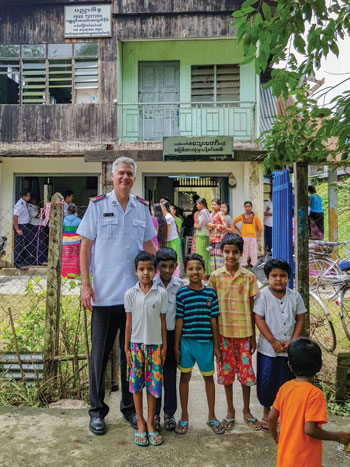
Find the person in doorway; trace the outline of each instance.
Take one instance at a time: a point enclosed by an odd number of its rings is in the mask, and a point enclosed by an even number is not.
[[[166,290],[168,298],[166,317],[167,337],[167,353],[165,362],[163,367],[164,389],[164,428],[167,430],[174,430],[176,425],[174,416],[177,409],[176,378],[177,365],[174,354],[174,341],[175,327],[176,305],[176,293],[183,285],[183,281],[179,278],[175,277],[174,273],[177,266],[177,256],[175,250],[168,248],[162,248],[157,251],[156,258],[159,275],[154,279],[154,283],[158,286]],[[154,425],[157,431],[160,427],[161,398],[156,400],[156,408]]]
[[[203,198],[199,198],[196,203],[197,208],[199,212],[197,222],[193,225],[196,230],[195,252],[200,255],[203,259],[205,263],[205,275],[209,277],[210,273],[210,259],[209,244],[210,246],[209,237],[209,231],[207,226],[211,221],[210,214],[208,209],[206,200]]]
[[[140,250],[146,250],[155,255],[156,250],[151,239],[155,236],[156,232],[153,226],[147,203],[140,198],[130,194],[136,178],[136,163],[132,158],[120,157],[113,162],[112,169],[113,191],[91,199],[87,210],[76,232],[82,237],[80,256],[80,262],[82,285],[81,297],[83,305],[92,311],[91,330],[90,386],[90,420],[89,429],[95,434],[105,434],[105,417],[110,409],[104,401],[104,374],[108,360],[118,329],[120,329],[120,364],[122,394],[120,408],[123,415],[133,427],[137,429],[137,420],[132,397],[126,377],[126,356],[124,350],[125,322],[124,296],[126,291],[136,283],[137,279],[134,272],[134,258]],[[92,267],[92,286],[90,282],[90,258],[93,244],[94,246],[94,257]]]
[[[250,398],[251,388],[256,383],[252,362],[252,355],[256,350],[255,325],[253,309],[254,305],[254,297],[259,294],[255,274],[240,266],[240,256],[243,251],[243,240],[239,235],[228,233],[223,238],[221,244],[224,266],[211,274],[208,285],[214,289],[218,296],[219,310],[219,329],[220,349],[222,357],[217,364],[217,377],[218,383],[224,386],[227,405],[227,413],[221,424],[228,430],[235,425],[235,409],[233,403],[233,383],[236,376],[241,384],[243,401],[243,418],[248,427],[256,431],[262,428],[260,422],[252,414],[250,408]]]
[[[152,217],[155,218],[157,222],[157,226],[155,227],[157,232],[157,237],[156,235],[157,242],[154,241],[156,239],[153,239],[154,243],[157,249],[158,248],[162,248],[166,247],[167,239],[167,222],[164,216],[161,205],[159,203],[155,203],[157,204],[152,205],[151,210]]]
[[[210,267],[212,272],[221,267],[222,267],[222,254],[220,248],[220,244],[225,228],[225,224],[221,216],[220,211],[221,202],[218,198],[214,198],[211,204],[212,212],[210,213],[211,221],[207,225],[209,228],[210,252]]]
[[[267,254],[268,253],[272,251],[272,228],[273,216],[272,193],[269,194],[269,199],[264,201],[264,240]]]
[[[178,259],[180,256],[180,251],[181,243],[176,224],[175,220],[171,214],[170,209],[170,203],[167,201],[163,201],[161,204],[162,211],[167,223],[167,247],[172,248],[176,251]]]
[[[28,263],[35,265],[42,265],[43,263],[47,263],[48,257],[48,236],[44,229],[43,222],[43,217],[40,216],[40,209],[34,199],[31,199],[28,203],[28,209],[30,217],[28,228],[30,232],[28,238]]]
[[[244,204],[245,212],[239,216],[234,220],[233,227],[239,232],[242,237],[244,241],[244,246],[243,253],[241,259],[241,263],[242,267],[247,267],[248,263],[248,259],[250,258],[250,263],[252,267],[255,265],[258,259],[258,241],[262,231],[262,227],[261,223],[259,219],[252,210],[252,202],[247,200]],[[238,223],[241,223],[241,231],[237,226]]]
[[[73,202],[74,196],[74,192],[71,190],[66,190],[64,193],[64,217],[68,215],[68,206]]]
[[[81,222],[81,219],[77,215],[77,209],[75,204],[71,203],[68,207],[68,213],[66,217],[64,217],[63,226],[62,255],[62,275],[63,277],[79,275],[80,271],[79,261],[81,240],[79,235],[76,233],[77,229]]]
[[[28,250],[28,239],[30,235],[30,230],[28,226],[30,219],[30,217],[27,205],[31,197],[31,194],[28,189],[23,189],[20,194],[20,199],[16,203],[14,207],[13,224],[15,232],[14,243],[14,259],[15,267],[22,270],[27,269],[30,262],[28,262],[29,257]]]
[[[314,186],[310,185],[308,186],[309,198],[309,227],[310,237],[317,239],[324,239],[324,211],[322,205],[322,198],[317,194]]]
[[[264,265],[264,270],[269,286],[262,289],[260,293],[255,300],[254,306],[255,322],[260,332],[257,347],[257,397],[263,407],[262,428],[269,431],[268,418],[270,410],[280,386],[293,377],[288,365],[287,352],[290,342],[300,336],[303,328],[306,309],[302,299],[298,292],[287,287],[291,271],[289,264],[281,259],[272,259]]]
[[[179,289],[176,298],[176,317],[174,351],[175,356],[181,375],[179,390],[181,405],[181,417],[175,428],[175,432],[179,434],[186,434],[189,426],[188,405],[189,384],[193,368],[196,362],[205,382],[208,410],[208,419],[207,424],[215,434],[223,434],[225,430],[221,426],[215,415],[215,386],[213,377],[214,371],[214,355],[217,361],[221,359],[217,329],[217,317],[219,313],[217,295],[211,287],[204,286],[202,281],[205,265],[203,258],[197,254],[191,254],[185,257],[185,271],[190,284]]]
[[[322,390],[312,385],[315,377],[322,367],[322,353],[319,345],[309,339],[301,337],[291,342],[288,348],[288,358],[290,367],[296,378],[287,382],[279,389],[269,416],[270,431],[277,445],[277,467],[286,467],[303,466],[322,467],[322,441],[336,441],[345,445],[350,444],[350,432],[336,432],[323,430],[322,425],[327,423],[327,411],[325,398]],[[278,433],[277,429],[278,419],[280,419],[280,429]]]
[[[166,358],[167,350],[166,316],[167,308],[167,294],[165,290],[157,285],[153,280],[156,270],[156,259],[154,255],[146,251],[140,251],[135,258],[135,273],[139,280],[137,284],[129,289],[125,294],[126,327],[125,332],[125,351],[128,363],[128,376],[130,391],[133,395],[137,418],[137,430],[134,436],[135,445],[144,446],[150,444],[157,446],[163,443],[163,439],[154,425],[155,408],[157,399],[161,398],[163,366]],[[143,389],[144,385],[146,389],[148,411],[147,424],[144,419],[143,412]]]

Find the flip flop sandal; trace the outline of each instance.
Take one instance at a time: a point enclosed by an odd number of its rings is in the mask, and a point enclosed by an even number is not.
[[[263,417],[261,420],[261,425],[263,430],[268,432],[270,431],[269,426],[269,424],[268,419],[267,419]]]
[[[257,418],[244,418],[244,420],[248,427],[252,429],[254,431],[258,431],[262,429],[262,428],[261,424],[260,426],[255,424],[258,422]]]
[[[154,425],[155,431],[159,431],[160,429],[160,419],[159,415],[155,415],[154,418]]]
[[[163,443],[163,439],[157,430],[153,432],[148,432],[148,440],[151,445],[156,446],[160,445]],[[159,441],[156,441],[158,437],[159,439],[160,437]]]
[[[189,423],[188,421],[180,420],[179,420],[176,425],[175,430],[176,433],[179,434],[183,435],[187,433],[188,429]]]
[[[225,428],[221,427],[219,420],[209,420],[208,419],[207,424],[215,434],[221,434],[225,433]]]
[[[174,430],[176,427],[176,421],[174,417],[172,416],[165,416],[164,419],[164,428],[169,431]]]
[[[222,420],[221,424],[225,430],[226,431],[228,431],[233,428],[233,427],[235,423],[235,418],[226,418],[226,417]]]
[[[148,446],[149,442],[147,437],[147,433],[146,432],[140,433],[137,431],[135,431],[135,436],[134,441],[136,445],[141,446]],[[138,441],[137,438],[143,439],[141,440],[143,441]]]

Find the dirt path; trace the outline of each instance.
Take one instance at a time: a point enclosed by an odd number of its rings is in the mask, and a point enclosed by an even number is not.
[[[188,434],[183,436],[163,431],[165,443],[157,448],[153,447],[141,448],[133,444],[134,431],[121,417],[119,411],[119,393],[113,393],[109,400],[111,411],[106,420],[109,431],[103,436],[98,437],[87,431],[88,415],[85,409],[74,410],[60,409],[14,408],[0,407],[0,467],[44,466],[65,467],[77,467],[152,466],[223,466],[246,467],[255,466],[272,467],[276,465],[276,447],[270,435],[264,432],[253,432],[243,422],[241,416],[241,398],[239,385],[235,386],[237,417],[236,427],[231,431],[220,436],[211,433],[206,426],[206,406],[204,388],[200,375],[196,374],[190,386],[190,428]],[[336,443],[324,443],[324,467],[350,467],[350,459],[345,458],[342,452],[337,452]],[[350,431],[350,417],[340,417],[330,416],[329,429],[345,430]],[[217,389],[217,417],[222,418],[225,414],[225,403],[222,388]],[[255,398],[253,389],[252,410],[255,415],[260,416],[261,410]]]

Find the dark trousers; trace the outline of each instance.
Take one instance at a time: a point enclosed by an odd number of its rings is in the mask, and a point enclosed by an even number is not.
[[[104,417],[108,414],[109,408],[104,401],[105,392],[104,383],[104,375],[108,360],[118,329],[120,330],[120,376],[122,395],[120,405],[120,409],[123,414],[129,418],[131,414],[135,413],[132,394],[129,391],[129,384],[126,379],[126,370],[127,366],[124,348],[126,315],[123,305],[100,307],[98,306],[93,306],[91,326],[91,345],[90,368],[90,403],[91,407],[89,413],[91,418]]]
[[[164,415],[170,416],[174,415],[177,409],[176,379],[177,366],[174,355],[174,339],[175,331],[173,330],[171,331],[167,331],[167,354],[165,362],[163,369],[164,389]],[[155,414],[159,415],[161,411],[161,404],[162,398],[157,398],[156,403],[156,409]]]
[[[264,240],[267,252],[268,251],[272,251],[272,227],[264,225]]]
[[[20,236],[15,230],[14,245],[14,259],[15,267],[18,268],[32,264],[28,261],[29,257],[29,254],[27,250],[28,246],[28,240],[30,233],[29,224],[19,224],[18,226],[20,230],[24,233]]]

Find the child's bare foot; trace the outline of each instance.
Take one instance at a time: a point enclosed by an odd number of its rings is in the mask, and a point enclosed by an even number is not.
[[[179,434],[186,434],[188,430],[188,424],[189,426],[188,420],[179,420],[176,425],[175,430],[176,433]]]
[[[250,411],[248,412],[243,412],[243,416],[244,420],[248,427],[255,431],[261,430],[262,429],[262,425],[261,424],[256,417],[253,416]]]

